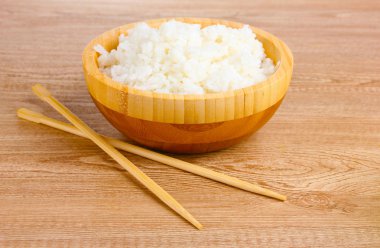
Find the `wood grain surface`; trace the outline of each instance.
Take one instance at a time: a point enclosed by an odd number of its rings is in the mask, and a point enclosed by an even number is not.
[[[380,56],[380,6],[377,1],[222,1],[218,0],[166,1],[73,1],[1,0],[0,13],[0,247],[353,247],[380,247],[380,73],[378,60]],[[170,16],[187,16],[221,18],[251,24],[270,32],[284,40],[293,52],[295,65],[292,82],[284,102],[269,123],[253,136],[232,148],[209,154],[180,156],[175,157],[253,182],[288,195],[289,200],[284,203],[238,190],[125,152],[127,157],[186,207],[206,227],[201,231],[197,230],[172,212],[89,140],[43,126],[18,119],[15,113],[18,107],[26,107],[62,120],[58,113],[32,95],[30,88],[36,81],[48,87],[58,98],[98,132],[119,138],[123,137],[108,124],[96,109],[87,92],[81,65],[81,53],[88,41],[108,29],[130,22]]]

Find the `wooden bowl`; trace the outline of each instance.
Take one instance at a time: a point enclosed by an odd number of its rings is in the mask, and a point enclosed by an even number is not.
[[[197,153],[214,151],[231,146],[256,131],[268,121],[277,109],[284,97],[291,79],[293,64],[293,57],[288,47],[280,40],[274,36],[262,30],[252,27],[258,38],[263,44],[266,53],[275,63],[279,62],[275,72],[267,80],[252,86],[228,92],[197,95],[164,94],[134,89],[113,80],[99,71],[97,61],[98,54],[93,50],[94,45],[100,44],[108,50],[118,47],[118,36],[122,33],[127,34],[129,29],[133,28],[137,23],[132,23],[108,31],[93,40],[88,44],[83,53],[83,62],[84,74],[91,97],[98,108],[110,123],[126,136],[143,145],[155,149],[176,153]],[[221,24],[235,28],[240,28],[243,24],[224,20],[191,18],[174,18],[179,21],[200,24],[204,27],[210,25]],[[161,23],[168,21],[167,19],[145,21],[152,27],[159,27]]]

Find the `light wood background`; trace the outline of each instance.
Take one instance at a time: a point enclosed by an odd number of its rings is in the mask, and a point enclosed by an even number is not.
[[[380,247],[380,6],[377,1],[222,1],[218,0],[166,1],[50,1],[1,0],[0,12],[0,247],[356,247]],[[198,231],[166,207],[135,181],[113,161],[88,140],[46,127],[17,119],[15,112],[18,107],[27,107],[53,117],[60,118],[51,108],[35,98],[29,88],[36,82],[42,83],[92,127],[103,134],[122,138],[100,115],[88,95],[82,74],[81,53],[87,42],[104,31],[124,23],[169,16],[186,16],[223,18],[251,24],[275,34],[286,42],[294,53],[295,63],[293,78],[287,97],[273,119],[255,135],[235,147],[215,153],[176,157],[262,185],[288,195],[290,200],[283,203],[248,193],[129,154],[124,154],[170,193],[204,224],[205,230]]]

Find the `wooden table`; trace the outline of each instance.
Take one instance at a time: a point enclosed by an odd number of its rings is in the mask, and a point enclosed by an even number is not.
[[[0,11],[0,143],[0,247],[380,247],[380,67],[380,5],[375,1],[294,1],[290,2],[197,0],[187,1],[100,1],[25,1],[2,0]],[[206,229],[198,231],[170,210],[137,183],[112,160],[88,140],[43,126],[18,119],[15,114],[17,108],[25,107],[62,119],[59,115],[32,94],[30,87],[37,81],[47,86],[61,100],[98,132],[119,138],[123,137],[109,125],[98,112],[87,93],[81,66],[81,51],[89,40],[106,30],[125,23],[166,16],[195,16],[227,19],[251,24],[273,33],[283,39],[293,51],[295,59],[294,75],[287,97],[273,119],[257,133],[246,141],[229,149],[214,153],[175,157],[259,184],[288,195],[289,200],[284,203],[245,192],[126,153],[124,154],[170,193],[203,223]]]

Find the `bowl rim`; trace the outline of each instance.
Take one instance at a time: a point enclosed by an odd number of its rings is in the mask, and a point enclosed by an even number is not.
[[[276,37],[268,32],[250,25],[232,21],[220,19],[202,18],[190,18],[174,17],[172,18],[166,18],[154,19],[130,23],[111,29],[99,35],[90,41],[83,50],[82,57],[83,66],[86,73],[93,77],[104,84],[116,90],[120,90],[128,94],[132,94],[152,98],[182,99],[186,101],[189,100],[200,100],[217,99],[231,97],[235,95],[242,94],[247,91],[255,91],[265,87],[267,87],[274,83],[280,78],[285,77],[288,72],[292,73],[293,65],[293,56],[286,44]],[[97,62],[97,52],[92,48],[101,41],[103,37],[118,34],[116,39],[120,33],[130,29],[139,23],[144,22],[150,25],[156,23],[160,24],[170,20],[175,20],[188,23],[194,23],[201,24],[212,21],[209,25],[221,24],[228,26],[232,25],[237,28],[247,25],[251,28],[256,35],[270,40],[274,47],[279,53],[279,60],[273,73],[263,81],[243,88],[216,93],[194,94],[161,93],[150,91],[137,89],[116,81],[112,79],[100,71]]]

